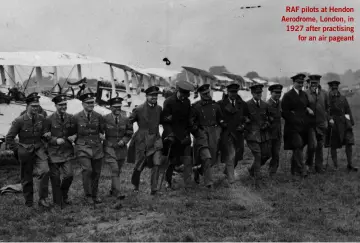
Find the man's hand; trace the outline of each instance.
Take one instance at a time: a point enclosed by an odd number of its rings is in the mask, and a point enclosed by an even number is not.
[[[68,139],[71,143],[74,143],[76,139],[77,135],[75,134],[76,135],[69,136]]]
[[[334,124],[334,120],[332,119],[330,119],[329,123],[332,127]]]
[[[120,140],[118,143],[119,146],[122,147],[126,144],[122,141],[124,140]]]
[[[175,138],[172,136],[167,136],[164,140],[165,143],[173,144],[175,142]]]
[[[190,136],[186,136],[181,142],[182,145],[191,145],[191,140]]]
[[[312,108],[311,110],[308,106],[307,109],[307,110],[310,115],[314,115],[314,112],[312,110]]]
[[[44,133],[43,136],[44,137],[47,139],[49,139],[51,136],[51,132],[46,132],[48,133]]]
[[[65,143],[65,140],[62,138],[57,138],[56,143],[57,141],[57,145],[61,145]]]
[[[250,123],[251,121],[247,116],[245,119],[245,123]]]
[[[244,130],[244,126],[243,125],[239,125],[236,129],[236,131],[241,132],[245,131]]]
[[[105,134],[100,134],[100,138],[101,140],[105,140]]]
[[[168,122],[171,122],[172,120],[172,115],[170,115],[165,117],[164,116],[164,120]]]

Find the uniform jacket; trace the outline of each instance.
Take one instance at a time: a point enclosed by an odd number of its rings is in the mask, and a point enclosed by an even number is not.
[[[290,150],[295,149],[295,145],[293,139],[294,134],[299,134],[303,135],[307,133],[308,125],[309,125],[308,120],[308,115],[306,111],[307,107],[309,107],[309,101],[307,96],[303,90],[298,95],[294,89],[291,90],[284,94],[281,104],[282,112],[282,116],[285,120],[284,131],[284,150]]]
[[[309,101],[309,105],[310,109],[312,109],[314,113],[314,116],[308,116],[309,120],[309,125],[313,127],[323,127],[323,128],[327,127],[328,118],[329,106],[328,96],[326,92],[324,90],[320,89],[319,89],[318,93],[314,93],[309,89],[305,91]]]
[[[134,109],[129,118],[129,121],[132,123],[137,122],[138,128],[131,140],[128,151],[128,159],[127,159],[129,163],[134,163],[145,154],[145,156],[149,156],[157,151],[162,149],[163,145],[159,130],[160,121],[162,109],[158,104],[152,107],[146,102]]]
[[[261,100],[260,101],[260,107],[257,106],[253,98],[252,100],[247,101],[248,112],[247,116],[249,119],[251,121],[247,123],[245,127],[245,139],[248,141],[260,143],[267,141],[270,139],[269,129],[270,123],[270,116],[269,107],[267,103]]]
[[[220,125],[223,120],[223,116],[221,110],[220,105],[213,100],[207,101],[200,100],[196,102],[192,105],[191,117],[190,119],[191,131],[194,136],[195,159],[199,162],[198,158],[200,149],[205,148],[209,148],[212,159],[213,165],[216,161],[219,148],[220,137],[222,129]]]
[[[282,120],[281,122],[282,117],[281,102],[280,100],[276,103],[271,97],[267,102],[270,115],[272,118],[272,120],[269,131],[271,140],[272,139],[277,139],[281,140],[282,138]]]
[[[235,101],[235,106],[234,108],[227,95],[225,95],[222,100],[218,101],[218,103],[220,106],[224,121],[228,126],[222,130],[221,139],[221,145],[227,146],[226,145],[230,136],[233,139],[235,147],[237,148],[244,145],[244,128],[241,132],[238,128],[245,125],[245,114],[247,114],[247,106],[246,101],[245,103],[239,95]]]
[[[128,118],[123,115],[119,115],[118,125],[116,124],[115,119],[112,113],[111,113],[104,116],[105,130],[106,139],[104,142],[104,151],[107,157],[111,157],[111,159],[115,160],[125,159],[127,155],[127,144],[130,140],[133,134],[133,127]],[[117,144],[122,140],[125,145],[121,147]]]
[[[60,163],[69,161],[74,159],[74,149],[71,143],[68,139],[69,136],[76,134],[76,123],[73,115],[66,113],[64,115],[64,121],[61,121],[61,116],[56,112],[47,117],[44,126],[44,132],[51,132],[51,137],[48,143],[48,152],[50,159],[51,163]],[[61,145],[57,145],[57,139],[62,137],[65,141],[65,143]]]
[[[164,130],[162,134],[163,139],[172,134],[181,142],[186,136],[190,136],[190,121],[191,107],[190,100],[186,99],[182,101],[178,99],[175,92],[175,94],[171,96],[164,101],[163,109],[161,117],[161,121]],[[168,119],[169,116],[171,116],[171,120]]]
[[[334,120],[334,125],[332,128],[332,133],[331,135],[333,139],[331,139],[334,147],[340,148],[343,143],[346,132],[351,132],[353,138],[352,126],[356,125],[355,124],[351,109],[347,100],[346,97],[337,92],[336,94],[328,94],[330,108],[329,106],[329,120],[332,119]],[[330,128],[329,126],[326,142],[326,147],[329,147]],[[349,115],[350,120],[345,117],[346,114]]]
[[[8,149],[17,150],[17,146],[15,142],[15,137],[18,136],[19,138],[18,146],[25,148],[28,152],[32,153],[36,153],[41,159],[47,159],[47,155],[46,155],[44,147],[44,143],[42,139],[42,135],[44,134],[44,128],[45,117],[40,114],[35,115],[34,123],[27,113],[25,113],[14,120],[6,136],[6,142]]]
[[[103,157],[103,146],[102,142],[100,138],[100,134],[104,133],[104,122],[103,117],[98,113],[93,110],[89,122],[84,110],[74,115],[76,126],[76,130],[77,134],[76,143],[77,157],[85,157],[95,159],[99,159]]]

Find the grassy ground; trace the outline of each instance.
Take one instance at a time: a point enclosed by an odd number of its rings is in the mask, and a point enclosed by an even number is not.
[[[252,161],[252,156],[246,148],[245,159],[237,169],[237,182],[229,188],[222,173],[223,165],[216,165],[215,170],[216,185],[214,190],[208,191],[200,187],[188,193],[182,191],[182,177],[175,177],[175,191],[163,191],[165,194],[155,197],[149,195],[149,171],[144,170],[140,194],[133,194],[130,180],[132,165],[126,164],[123,169],[122,181],[127,197],[124,201],[124,208],[120,210],[111,209],[114,199],[107,197],[110,184],[110,174],[107,166],[104,166],[100,186],[100,193],[105,203],[95,208],[91,205],[87,205],[81,200],[83,195],[80,170],[77,165],[75,180],[69,192],[74,204],[61,210],[44,211],[36,207],[32,209],[25,208],[22,194],[8,194],[0,197],[0,240],[5,241],[360,241],[360,210],[359,185],[360,173],[346,173],[345,152],[339,150],[340,170],[336,172],[329,171],[323,175],[310,175],[305,181],[291,176],[289,163],[290,153],[282,152],[281,163],[277,176],[273,179],[268,178],[265,166],[263,170],[264,178],[260,189],[255,189],[246,169]],[[4,166],[0,168],[0,186],[19,182],[19,167]],[[354,152],[354,162],[356,165],[360,155],[357,151],[360,145],[356,145]],[[360,138],[359,125],[355,132],[358,142]],[[326,162],[327,148],[323,153]]]

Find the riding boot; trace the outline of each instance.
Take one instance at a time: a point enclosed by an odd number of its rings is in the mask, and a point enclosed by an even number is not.
[[[347,160],[348,165],[347,166],[348,171],[358,171],[358,168],[354,167],[353,168],[352,161],[352,146],[350,145],[346,145],[345,149]]]

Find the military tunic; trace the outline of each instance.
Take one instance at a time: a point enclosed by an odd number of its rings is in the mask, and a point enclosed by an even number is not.
[[[328,123],[328,111],[329,107],[328,96],[324,90],[319,89],[318,93],[312,92],[310,89],[304,92],[307,96],[309,101],[309,107],[313,110],[314,114],[313,116],[308,116],[309,122],[309,127],[307,155],[307,159],[306,164],[310,167],[312,167],[314,158],[315,156],[315,170],[319,172],[323,170],[323,153],[324,141]]]
[[[76,124],[73,115],[66,113],[63,115],[63,119],[62,121],[61,116],[57,111],[47,118],[44,127],[45,132],[51,132],[51,137],[48,144],[48,148],[50,172],[50,177],[52,185],[53,191],[53,201],[57,204],[61,204],[61,200],[68,199],[68,192],[70,187],[73,180],[73,173],[72,162],[75,158],[73,145],[71,143],[67,138],[76,134]],[[65,143],[60,145],[57,144],[57,139],[60,138],[64,139]],[[61,174],[63,178],[61,181]]]
[[[270,116],[272,120],[271,123],[269,130],[270,134],[271,144],[271,160],[269,164],[269,170],[270,174],[275,174],[279,166],[279,157],[281,145],[282,135],[282,121],[281,123],[282,115],[281,104],[280,100],[276,101],[271,98],[267,101]]]
[[[254,157],[254,161],[252,166],[250,170],[250,173],[256,176],[259,174],[261,165],[265,164],[265,163],[270,156],[270,132],[269,134],[270,118],[269,107],[267,103],[261,100],[259,102],[259,108],[253,98],[247,102],[248,112],[247,116],[250,122],[246,123],[245,130],[245,137],[248,146],[252,153]]]
[[[110,168],[111,168],[112,178],[111,193],[117,196],[120,194],[120,175],[122,167],[126,158],[127,152],[127,144],[130,140],[133,134],[133,127],[126,116],[124,114],[117,116],[117,124],[116,121],[116,117],[111,113],[104,116],[105,130],[105,134],[106,138],[104,142],[104,161],[109,164]],[[118,143],[123,140],[124,145],[121,147]]]
[[[345,96],[342,95],[338,92],[329,92],[329,102],[330,106],[329,113],[329,120],[333,118],[334,125],[329,127],[326,137],[325,147],[331,147],[331,154],[333,162],[336,168],[338,166],[337,155],[337,149],[345,145],[345,151],[347,159],[348,168],[352,168],[352,147],[355,143],[353,128],[352,128],[355,124],[353,116],[348,102]]]
[[[145,166],[152,168],[151,175],[151,191],[158,191],[159,166],[161,165],[162,159],[162,153],[163,145],[159,130],[162,108],[158,105],[150,106],[146,101],[145,103],[135,108],[129,118],[131,123],[137,122],[138,126],[138,129],[133,136],[130,143],[128,151],[128,163],[135,163],[134,172],[132,178],[132,183],[137,189],[140,182],[140,175]]]
[[[220,106],[223,115],[224,121],[228,126],[222,131],[221,136],[220,145],[222,160],[222,162],[226,164],[226,171],[225,171],[228,175],[230,181],[234,181],[234,169],[237,165],[238,161],[243,159],[244,147],[244,131],[243,127],[245,123],[245,114],[247,114],[247,104],[238,95],[234,102],[234,106],[231,101],[226,94],[223,99],[218,102]]]
[[[174,143],[171,145],[170,158],[172,160],[166,172],[166,181],[171,185],[172,176],[175,166],[179,164],[184,164],[184,182],[187,187],[191,182],[192,165],[191,150],[190,125],[191,104],[189,98],[182,101],[177,97],[177,93],[176,92],[164,101],[163,109],[161,117],[161,122],[163,126],[163,130],[162,137],[164,146],[163,153],[165,155],[167,155],[170,148],[169,143],[166,143],[166,138],[171,136],[174,140]]]
[[[303,159],[303,149],[308,142],[308,132],[309,120],[307,112],[307,108],[309,107],[309,101],[307,96],[304,91],[300,90],[298,94],[294,89],[292,89],[284,94],[281,104],[282,110],[282,116],[285,120],[284,131],[284,150],[293,150],[291,161],[291,173],[294,174],[297,172],[303,174],[301,175],[306,175],[307,171]]]
[[[88,120],[87,115],[84,110],[74,115],[74,118],[76,125],[77,138],[75,143],[76,145],[76,156],[78,160],[82,167],[82,171],[83,183],[84,191],[86,196],[96,198],[97,196],[99,179],[101,174],[102,160],[104,155],[103,150],[103,145],[99,135],[104,133],[104,122],[103,118],[98,112],[92,111],[90,116],[90,120]]]
[[[33,119],[26,113],[25,113],[14,120],[6,137],[6,144],[10,150],[17,151],[19,160],[21,167],[20,169],[21,173],[21,182],[23,189],[23,193],[27,205],[32,205],[33,201],[33,171],[39,180],[39,199],[46,199],[48,196],[49,168],[48,163],[48,157],[45,150],[44,143],[42,140],[42,136],[44,133],[43,127],[45,119],[43,115],[39,114],[34,116]],[[19,142],[16,147],[15,138],[17,135],[19,138]]]
[[[204,180],[206,186],[212,185],[212,175],[211,168],[217,161],[217,152],[219,151],[220,141],[220,137],[222,129],[220,126],[223,120],[223,117],[220,106],[214,100],[204,101],[206,100],[201,100],[196,102],[192,105],[191,124],[191,131],[194,136],[194,149],[195,159],[198,164],[202,163],[205,177]]]

